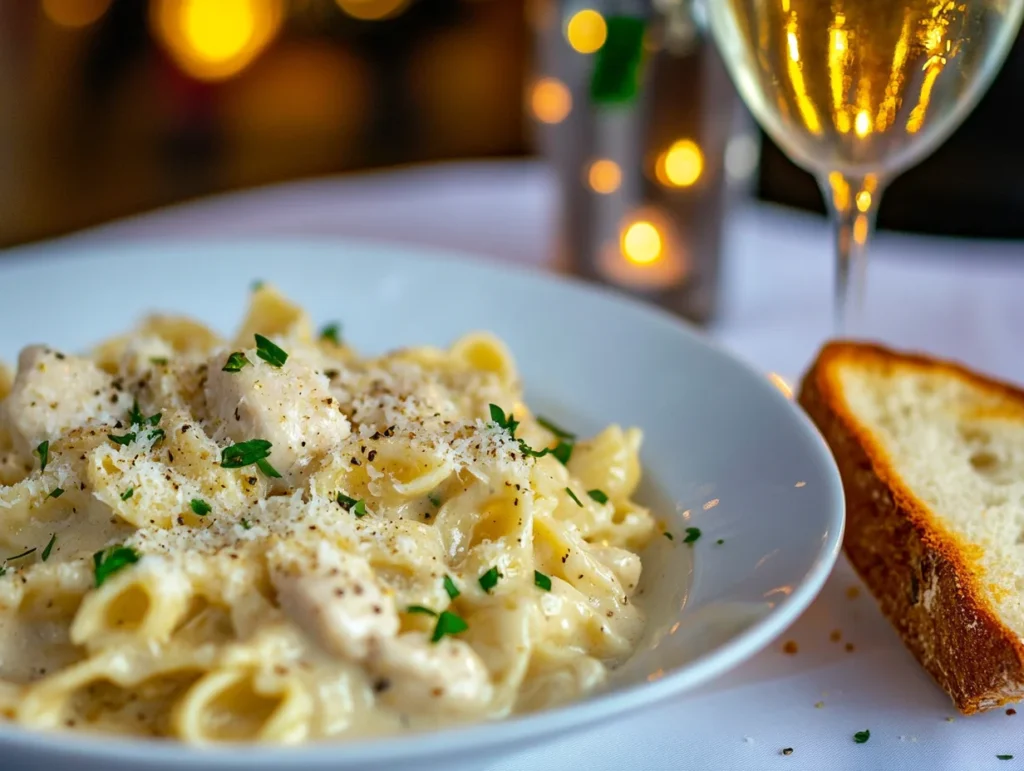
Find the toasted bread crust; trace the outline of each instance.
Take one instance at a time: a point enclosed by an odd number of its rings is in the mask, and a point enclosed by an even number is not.
[[[1017,635],[1005,626],[985,596],[972,548],[950,533],[897,475],[885,451],[849,411],[837,378],[837,365],[881,367],[897,366],[936,372],[967,381],[991,393],[997,393],[1024,409],[1024,391],[973,373],[963,367],[922,356],[897,353],[879,346],[835,341],[824,348],[800,385],[799,402],[823,434],[835,457],[844,484],[847,518],[843,549],[908,648],[965,715],[1024,698],[1024,647]]]

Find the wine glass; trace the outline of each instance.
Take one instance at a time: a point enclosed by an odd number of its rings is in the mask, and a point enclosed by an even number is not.
[[[885,183],[929,154],[969,115],[1001,66],[1020,26],[1024,0],[706,0],[705,8],[711,28],[738,91],[763,128],[793,161],[817,177],[833,223],[836,249],[835,300],[836,332],[846,331],[862,298],[866,250]]]

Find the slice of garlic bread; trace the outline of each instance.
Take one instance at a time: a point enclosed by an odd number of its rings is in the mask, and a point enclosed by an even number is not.
[[[845,488],[848,519],[843,548],[910,650],[966,715],[1024,697],[1024,391],[953,364],[858,343],[835,342],[825,346],[801,385],[799,402],[819,427],[837,460]]]

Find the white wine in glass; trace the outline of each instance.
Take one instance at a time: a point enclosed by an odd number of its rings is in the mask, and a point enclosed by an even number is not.
[[[704,0],[710,25],[739,93],[762,126],[791,159],[817,177],[836,229],[836,324],[839,334],[849,325],[850,306],[858,306],[863,289],[865,252],[885,182],[931,153],[970,113],[1004,60],[1020,26],[1024,0]]]

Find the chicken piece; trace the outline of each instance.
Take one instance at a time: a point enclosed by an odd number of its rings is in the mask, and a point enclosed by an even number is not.
[[[328,390],[328,379],[319,373],[306,361],[296,356],[290,356],[283,366],[276,367],[258,358],[255,349],[242,352],[249,363],[237,371],[222,371],[228,355],[221,353],[210,360],[205,394],[210,414],[230,438],[238,442],[261,439],[271,442],[271,454],[267,460],[284,477],[274,485],[278,490],[294,485],[312,461],[326,453],[350,434],[350,423]]]
[[[355,661],[364,660],[386,640],[395,637],[400,626],[393,597],[384,593],[374,577],[372,569],[363,558],[347,554],[327,543],[321,543],[313,560],[284,545],[277,547],[268,554],[271,580],[278,594],[278,603],[284,613],[328,653]]]
[[[72,428],[96,421],[111,421],[124,417],[132,402],[131,396],[115,385],[115,379],[101,370],[90,360],[61,353],[44,346],[36,345],[24,348],[19,356],[18,370],[9,394],[3,404],[3,413],[15,444],[23,454],[30,454],[43,440],[52,440]]]
[[[406,711],[445,712],[467,714],[481,713],[493,699],[493,689],[486,666],[473,649],[463,641],[445,637],[434,644],[420,634],[409,633],[385,642],[368,664],[378,679],[374,685],[382,701]]]

